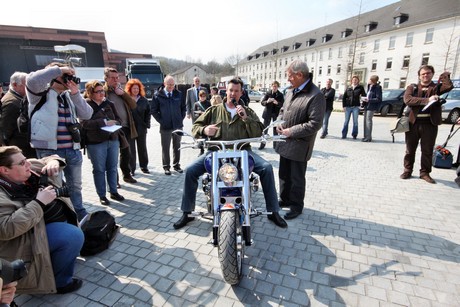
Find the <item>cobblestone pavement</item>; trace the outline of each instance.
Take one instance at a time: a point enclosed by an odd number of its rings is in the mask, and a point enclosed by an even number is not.
[[[181,216],[180,205],[184,174],[173,173],[170,177],[162,173],[158,125],[154,124],[149,133],[150,174],[136,173],[137,184],[122,184],[121,194],[127,198],[124,202],[113,201],[108,210],[115,215],[122,228],[111,248],[93,257],[77,258],[76,275],[84,280],[84,286],[75,293],[64,295],[21,296],[16,299],[20,306],[306,306],[309,302],[314,306],[460,306],[460,188],[454,183],[455,169],[433,169],[432,176],[438,184],[429,184],[415,176],[409,180],[398,179],[403,170],[404,135],[395,135],[396,142],[392,144],[388,126],[395,117],[375,117],[373,143],[361,143],[363,117],[359,117],[360,131],[358,140],[340,138],[344,115],[334,111],[330,121],[330,135],[325,139],[317,139],[312,159],[308,163],[305,208],[302,215],[288,222],[288,229],[280,229],[262,216],[252,218],[254,245],[246,249],[243,278],[238,286],[230,286],[223,281],[217,255],[217,249],[208,244],[211,237],[211,221],[199,218],[177,232],[171,225]],[[84,203],[90,211],[103,209],[94,190],[90,163],[85,157],[84,170]],[[261,153],[278,171],[278,157],[270,144]],[[196,150],[187,149],[182,152],[182,167],[187,166],[199,154]],[[436,144],[443,144],[451,126],[442,124]],[[460,133],[450,141],[449,147],[456,156]],[[205,211],[205,197],[199,189],[197,209]],[[254,201],[263,207],[263,193],[258,191]],[[262,110],[259,104],[250,103],[260,116]],[[190,121],[186,119],[185,130],[190,130]],[[415,169],[420,166],[418,150]]]

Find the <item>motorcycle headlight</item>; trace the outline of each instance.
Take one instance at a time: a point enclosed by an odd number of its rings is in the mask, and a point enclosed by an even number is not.
[[[238,179],[238,171],[236,167],[232,164],[228,163],[224,163],[220,168],[219,171],[219,178],[223,181],[226,186],[232,186],[234,182]]]

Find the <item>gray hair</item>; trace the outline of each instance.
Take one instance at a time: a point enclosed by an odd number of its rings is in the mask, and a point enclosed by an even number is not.
[[[302,77],[308,78],[309,74],[309,69],[306,62],[300,60],[300,59],[296,59],[298,60],[295,60],[288,66],[286,70],[288,71],[289,70],[293,72],[294,73],[299,73],[299,72],[304,76]]]
[[[20,85],[25,85],[25,81],[27,74],[28,73],[20,72],[17,71],[13,73],[10,78],[10,88],[12,89],[13,84]]]

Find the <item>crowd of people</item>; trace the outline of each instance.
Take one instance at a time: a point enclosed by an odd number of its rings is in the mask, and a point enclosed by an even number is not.
[[[260,136],[272,121],[283,120],[271,133],[286,136],[285,142],[276,143],[274,147],[279,156],[279,194],[276,189],[273,167],[247,144],[243,147],[255,159],[254,172],[260,176],[269,220],[279,227],[288,227],[286,220],[293,219],[303,213],[305,195],[307,163],[311,158],[318,131],[322,129],[320,139],[326,138],[335,95],[330,78],[322,90],[314,84],[307,63],[296,59],[285,69],[291,86],[284,94],[279,91],[279,82],[275,80],[261,101],[264,108],[261,121],[255,112],[249,107],[241,78],[229,80],[224,100],[219,96],[216,87],[211,87],[209,94],[197,76],[193,80],[194,86],[187,91],[184,100],[173,79],[169,74],[150,102],[146,99],[144,85],[137,79],[129,80],[123,89],[120,83],[118,70],[108,67],[104,73],[105,83],[95,80],[86,83],[84,96],[74,78],[75,71],[72,67],[54,62],[43,69],[28,73],[16,72],[12,75],[9,91],[2,99],[0,165],[0,258],[11,260],[21,258],[29,262],[29,275],[18,282],[4,286],[0,302],[10,301],[16,290],[20,293],[68,293],[81,288],[82,280],[73,277],[75,262],[84,240],[79,224],[89,212],[83,207],[82,186],[83,146],[92,164],[94,185],[101,204],[108,206],[107,185],[111,200],[124,201],[124,197],[118,193],[119,185],[118,166],[121,170],[124,182],[135,184],[137,164],[142,172],[148,174],[147,132],[151,125],[151,116],[158,122],[162,152],[162,165],[165,175],[171,175],[171,168],[179,174],[184,173],[180,163],[180,136],[171,132],[183,128],[186,117],[193,122],[192,133],[194,137],[204,137],[213,140],[231,140]],[[406,134],[406,151],[402,179],[411,178],[417,145],[421,142],[421,161],[420,178],[431,183],[436,183],[430,176],[432,154],[438,126],[441,122],[441,106],[438,96],[453,88],[448,73],[442,73],[438,85],[432,82],[434,68],[425,64],[418,72],[420,82],[415,86],[408,86],[404,98],[411,124],[410,129]],[[358,116],[360,107],[364,108],[364,142],[372,142],[372,124],[374,114],[382,100],[382,90],[378,76],[374,75],[369,78],[366,92],[357,75],[352,77],[342,99],[345,120],[342,131],[342,138],[347,138],[349,121],[353,117],[352,138],[358,137]],[[199,177],[206,172],[204,165],[205,151],[202,147],[199,157],[185,169],[185,174],[181,208],[183,214],[172,226],[179,230],[195,219],[189,215],[194,211]],[[19,132],[15,118],[19,118],[24,102],[28,105],[30,133]],[[56,189],[65,184],[69,190],[69,195],[58,195]],[[281,206],[291,209],[282,217],[279,213]],[[431,101],[437,101],[429,108],[423,108]],[[258,150],[263,150],[266,144],[261,144]]]

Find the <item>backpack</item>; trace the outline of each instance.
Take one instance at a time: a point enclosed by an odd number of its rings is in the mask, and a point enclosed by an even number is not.
[[[18,118],[17,119],[17,123],[18,129],[20,133],[28,134],[29,138],[29,142],[30,140],[31,123],[31,119],[35,112],[39,110],[45,103],[47,98],[47,94],[49,90],[49,88],[48,88],[44,91],[37,94],[31,91],[27,88],[28,91],[33,94],[37,96],[41,96],[40,100],[33,110],[29,118],[28,107],[29,103],[26,96],[22,101],[20,107],[20,113]]]
[[[115,239],[119,226],[116,224],[115,219],[110,213],[105,210],[101,210],[89,214],[81,224],[81,228],[85,236],[85,240],[80,253],[81,256],[91,256],[106,250]]]

